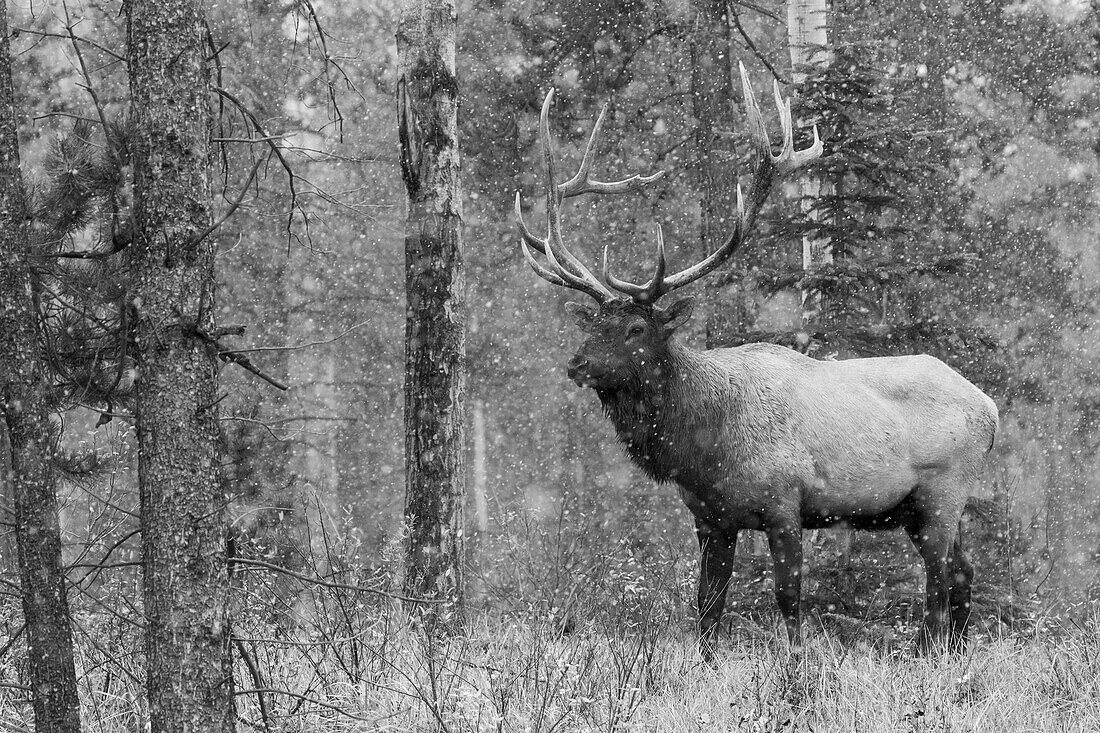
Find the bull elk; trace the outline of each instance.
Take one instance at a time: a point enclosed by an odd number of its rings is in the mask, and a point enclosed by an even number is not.
[[[842,522],[868,531],[903,527],[919,551],[926,569],[926,607],[918,647],[959,649],[965,643],[973,572],[960,543],[960,521],[967,499],[979,481],[998,426],[997,406],[987,395],[938,359],[925,355],[820,361],[776,345],[762,344],[698,351],[681,344],[674,335],[690,318],[694,300],[688,296],[661,307],[659,299],[721,267],[744,243],[775,181],[822,155],[816,127],[811,147],[795,151],[789,102],[774,88],[784,138],[776,155],[743,66],[741,72],[747,118],[756,157],[747,197],[737,188],[737,223],[725,243],[701,262],[667,275],[662,230],[656,227],[656,264],[652,277],[642,285],[620,280],[610,273],[605,246],[602,282],[563,244],[560,209],[564,199],[586,193],[619,194],[638,190],[662,175],[635,176],[616,182],[594,181],[590,172],[606,107],[595,124],[576,176],[558,184],[548,121],[553,92],[547,93],[539,118],[546,176],[547,234],[535,236],[523,222],[518,191],[515,204],[523,255],[540,278],[590,295],[597,307],[571,302],[567,307],[588,337],[568,364],[568,376],[579,386],[594,389],[630,458],[657,482],[674,482],[693,516],[702,557],[698,593],[699,635],[704,658],[711,659],[731,572],[737,535],[742,528],[765,531],[774,563],[775,593],[791,644],[800,644],[801,532]]]

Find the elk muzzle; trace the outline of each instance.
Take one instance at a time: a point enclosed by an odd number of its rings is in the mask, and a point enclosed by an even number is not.
[[[596,381],[593,377],[589,370],[590,364],[589,357],[579,353],[573,356],[568,363],[567,372],[569,378],[581,387],[587,387],[594,386]]]

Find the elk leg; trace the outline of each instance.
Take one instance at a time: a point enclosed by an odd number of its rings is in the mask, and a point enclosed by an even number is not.
[[[907,529],[924,562],[926,571],[926,596],[924,624],[918,637],[917,648],[918,653],[925,653],[942,648],[949,634],[949,618],[948,607],[949,595],[948,562],[949,550],[953,539],[951,529],[929,523],[920,526],[912,526]]]
[[[728,533],[701,522],[696,521],[696,530],[702,556],[697,600],[698,606],[700,647],[704,660],[710,663],[714,656],[714,641],[724,608],[729,581],[732,573],[736,539],[736,531]]]
[[[793,647],[801,646],[800,607],[800,593],[802,565],[801,527],[796,524],[784,523],[767,528],[768,541],[774,564],[774,581],[777,603],[785,625],[789,641]]]
[[[951,575],[950,576],[949,599],[951,616],[950,641],[952,650],[961,652],[966,648],[967,628],[971,611],[971,587],[974,575],[973,569],[962,547],[961,526],[952,545],[949,561]]]

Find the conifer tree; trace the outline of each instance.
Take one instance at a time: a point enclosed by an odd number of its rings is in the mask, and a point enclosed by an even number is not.
[[[10,491],[15,511],[15,528],[35,725],[40,733],[75,733],[81,730],[72,637],[62,559],[54,464],[58,437],[49,422],[50,382],[36,328],[38,321],[33,302],[27,206],[21,172],[6,9],[0,12],[0,449],[0,477],[10,475],[10,486],[0,486],[0,490]]]
[[[147,682],[151,731],[228,731],[234,728],[226,556],[226,503],[220,475],[216,349],[212,342],[214,314],[214,240],[209,236],[212,204],[209,171],[211,114],[209,74],[202,4],[193,0],[134,0],[127,4],[129,27],[129,65],[134,123],[134,241],[128,248],[132,281],[131,300],[137,368],[136,407],[143,555]]]

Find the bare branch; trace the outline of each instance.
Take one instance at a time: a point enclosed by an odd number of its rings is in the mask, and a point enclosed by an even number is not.
[[[741,23],[739,16],[734,9],[734,5],[741,5],[779,20],[775,15],[760,8],[743,2],[727,2],[727,16],[744,41],[746,46],[768,70],[772,76],[786,84],[788,82],[758,48],[749,36]]]
[[[104,134],[108,152],[113,158],[114,154],[111,144],[111,136],[105,112],[96,93],[73,29],[73,27],[66,1],[62,3],[66,22],[66,29],[83,76],[86,82],[84,86],[92,100],[98,115]]]
[[[245,183],[228,209],[221,218],[212,224],[192,241],[192,246],[196,246],[228,220],[236,211],[243,201],[248,190],[255,179],[260,168],[268,158],[265,157],[258,157],[253,166]]]
[[[243,642],[237,635],[233,634],[232,640],[241,658],[244,662],[255,685],[254,691],[256,695],[264,730],[270,731],[269,715],[266,702],[265,693],[266,688],[259,670]]]
[[[297,5],[305,7],[311,23],[316,30],[318,40],[323,56],[322,72],[329,95],[329,100],[333,110],[333,120],[337,129],[339,140],[343,143],[343,116],[338,104],[335,85],[329,73],[330,67],[335,68],[340,74],[346,86],[351,89],[356,89],[346,73],[330,54],[327,45],[327,34],[321,24],[311,0],[297,0]]]
[[[254,688],[234,691],[234,694],[239,696],[262,693],[289,697],[334,711],[350,719],[368,722],[374,724],[378,723],[379,719],[357,715],[339,706],[311,697],[297,693],[273,688]]]
[[[289,346],[265,346],[240,349],[235,349],[234,352],[238,354],[257,352],[288,351],[299,350],[316,346],[331,344],[341,339],[348,334],[370,323],[370,321],[363,321],[349,327],[332,338]]]
[[[3,647],[0,647],[0,659],[3,659],[6,654],[23,634],[26,629],[26,623],[24,622],[19,627],[9,638],[5,643]]]
[[[444,599],[415,598],[376,589],[324,580],[320,578],[303,575],[286,568],[259,560],[234,557],[227,559],[227,562],[263,568],[283,574],[311,584],[369,594],[410,603],[433,604],[441,604],[448,602]]]
[[[291,196],[290,208],[285,228],[288,236],[293,237],[293,231],[294,211],[298,209],[308,226],[308,216],[300,204],[295,181],[299,178],[286,159],[276,138],[268,133],[262,124],[252,111],[237,97],[223,88],[212,87],[219,96],[228,101],[249,121],[255,131],[268,146],[279,161],[288,176],[288,184]]]
[[[68,40],[74,39],[80,42],[88,45],[113,58],[117,61],[122,62],[127,61],[126,57],[90,39],[80,36],[74,36],[71,28],[68,28],[69,33],[63,34],[43,31],[27,28],[11,28],[11,32],[13,37],[24,33],[38,36],[44,38],[52,38]]]

